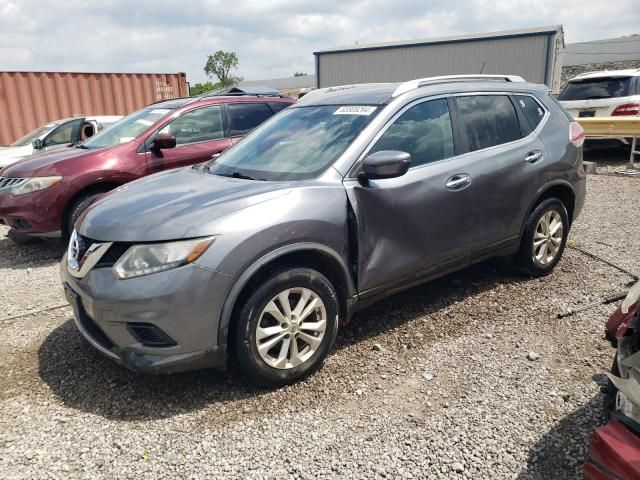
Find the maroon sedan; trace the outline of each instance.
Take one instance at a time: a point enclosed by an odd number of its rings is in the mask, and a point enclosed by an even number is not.
[[[606,424],[596,429],[590,443],[587,461],[584,467],[586,479],[600,480],[640,479],[640,302],[640,281],[630,291],[622,305],[608,320],[606,326],[606,335],[617,349],[617,353],[612,369],[605,402],[605,410]]]
[[[0,180],[0,222],[10,226],[9,237],[19,243],[27,243],[35,237],[67,237],[80,214],[101,195],[125,183],[156,172],[203,162],[231,146],[249,131],[277,112],[287,107],[294,100],[275,96],[203,96],[205,97],[176,99],[154,104],[133,113],[83,143],[29,157],[3,170]]]

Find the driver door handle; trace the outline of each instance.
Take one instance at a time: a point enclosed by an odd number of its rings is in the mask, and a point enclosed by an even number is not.
[[[471,177],[467,174],[462,173],[454,175],[448,179],[445,185],[448,190],[454,191],[458,191],[463,189],[470,185],[471,181]]]
[[[525,162],[532,164],[533,164],[537,163],[543,159],[543,155],[541,151],[537,150],[535,150],[526,154],[525,158]]]

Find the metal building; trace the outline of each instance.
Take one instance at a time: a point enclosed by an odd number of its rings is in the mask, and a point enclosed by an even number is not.
[[[450,74],[466,74],[475,73],[520,75],[528,81],[547,84],[555,91],[559,90],[564,44],[562,25],[555,26],[417,40],[368,44],[359,44],[314,52],[316,65],[316,86],[320,88],[339,85],[375,82],[396,82],[425,77]]]
[[[564,66],[572,66],[590,64],[599,64],[611,62],[636,61],[640,60],[640,34],[635,34],[628,36],[567,44],[564,57]]]

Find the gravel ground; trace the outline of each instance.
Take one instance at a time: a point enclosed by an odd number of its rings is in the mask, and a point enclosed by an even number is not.
[[[478,265],[386,300],[359,314],[339,335],[337,346],[320,372],[301,384],[273,391],[255,389],[234,373],[198,372],[166,377],[140,376],[116,366],[89,347],[74,328],[69,307],[8,319],[12,315],[65,303],[57,274],[61,248],[47,244],[29,248],[13,246],[0,226],[0,436],[0,479],[62,478],[310,478],[447,478],[578,479],[589,437],[601,418],[603,372],[609,368],[614,353],[603,339],[603,324],[614,306],[603,306],[558,321],[556,314],[622,290],[630,276],[571,247],[553,275],[542,279],[528,279],[513,273],[506,262],[498,260]],[[611,176],[622,159],[617,157],[589,178],[587,206],[571,232],[573,244],[632,271],[637,271],[640,241],[630,217],[640,200],[640,178]]]

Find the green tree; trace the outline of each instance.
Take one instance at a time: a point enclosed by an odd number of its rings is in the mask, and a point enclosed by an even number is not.
[[[202,83],[197,83],[193,85],[190,85],[189,92],[190,96],[198,96],[210,91],[220,88],[218,85],[211,82],[204,82]]]
[[[231,75],[231,71],[237,67],[239,63],[237,56],[234,52],[217,51],[213,55],[209,55],[206,63],[204,67],[205,72],[209,78],[217,78],[218,80],[217,84],[221,88],[231,86],[238,83],[242,78]]]

